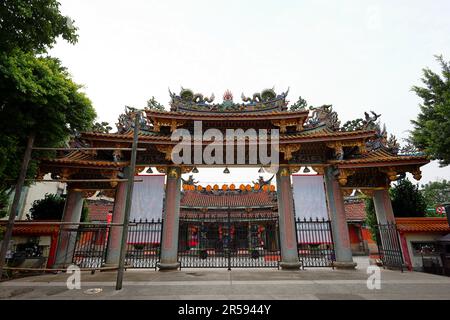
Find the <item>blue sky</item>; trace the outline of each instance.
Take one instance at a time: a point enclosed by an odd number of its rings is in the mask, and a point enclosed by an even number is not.
[[[425,67],[440,70],[433,56],[440,53],[450,60],[450,1],[444,1],[229,1],[117,1],[95,0],[87,1],[61,0],[62,12],[74,19],[79,31],[80,41],[74,46],[61,41],[50,52],[61,59],[76,81],[85,85],[84,89],[93,102],[100,120],[114,124],[125,105],[144,107],[147,99],[152,96],[165,105],[169,102],[168,88],[178,92],[181,86],[207,95],[214,93],[219,102],[225,89],[230,89],[237,101],[243,91],[247,96],[274,85],[276,91],[283,91],[290,87],[289,99],[293,104],[300,95],[313,105],[332,104],[343,122],[362,116],[364,111],[372,110],[382,114],[381,121],[385,123],[389,132],[401,139],[407,137],[411,119],[415,118],[419,110],[419,100],[410,89],[414,85],[420,85],[421,69]],[[197,175],[200,181],[250,181],[256,179],[257,171],[233,169],[231,175],[224,176],[213,170],[203,170]],[[450,179],[450,168],[440,168],[434,163],[424,167],[422,183],[439,178]]]

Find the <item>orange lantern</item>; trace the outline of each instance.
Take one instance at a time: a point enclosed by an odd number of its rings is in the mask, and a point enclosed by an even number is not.
[[[204,188],[200,185],[197,186],[197,191],[202,191],[203,189]]]
[[[270,191],[273,192],[275,191],[275,186],[274,185],[270,185]]]
[[[207,191],[210,192],[212,188],[211,189],[211,185],[207,185],[206,188]]]
[[[240,188],[241,191],[245,191],[245,185],[243,184],[241,184],[239,188]]]
[[[219,187],[216,183],[213,187],[213,188],[216,192],[219,188]]]
[[[190,186],[191,191],[195,191],[195,186],[193,185]]]
[[[262,189],[263,189],[264,192],[268,192],[269,190],[269,186],[268,185],[264,185]]]
[[[228,186],[225,184],[222,185],[222,190],[225,191],[228,189]]]
[[[183,184],[183,190],[186,191],[187,191],[189,186],[185,184],[184,186]]]
[[[230,190],[235,190],[235,185],[233,184],[232,183],[229,187]]]
[[[255,184],[254,185],[254,190],[256,190],[256,191],[260,189],[260,185],[257,183]]]
[[[249,184],[246,185],[246,190],[249,191],[253,190],[252,189],[251,185]]]

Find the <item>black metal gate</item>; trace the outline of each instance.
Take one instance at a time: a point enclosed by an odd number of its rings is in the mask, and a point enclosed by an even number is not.
[[[60,233],[60,238],[67,237],[67,246],[66,251],[68,255],[72,257],[72,263],[82,268],[90,268],[94,269],[102,267],[106,263],[108,239],[111,228],[122,228],[122,226],[111,226],[104,224],[93,224],[91,225],[80,225],[75,227],[62,229]],[[132,221],[129,223],[125,261],[126,268],[156,268],[160,258],[160,248],[162,232],[162,220],[148,220]]]
[[[309,267],[330,267],[334,268],[335,254],[330,220],[320,219],[302,219],[296,218],[297,244],[299,259],[302,264],[302,268]]]
[[[403,267],[404,263],[403,258],[401,247],[399,239],[399,234],[395,223],[389,223],[387,224],[379,224],[375,226],[376,232],[376,240],[378,248],[378,251],[384,267],[399,269],[403,272]]]
[[[131,268],[156,268],[160,258],[160,252],[162,232],[162,222],[160,219],[154,220],[149,221],[142,221],[142,220],[130,222],[128,229],[127,248],[125,265]]]
[[[206,213],[193,213],[180,218],[178,257],[181,268],[249,268],[278,267],[280,259],[278,215],[272,214],[234,213],[229,212],[212,214]]]
[[[62,232],[69,232],[68,246],[70,249],[71,238],[75,237],[75,246],[74,246],[72,262],[81,268],[99,268],[106,262],[106,251],[107,243],[110,227],[106,225],[97,225],[93,224],[91,225],[81,225],[76,228],[67,229]]]

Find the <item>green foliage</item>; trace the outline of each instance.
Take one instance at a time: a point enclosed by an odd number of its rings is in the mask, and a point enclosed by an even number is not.
[[[376,241],[376,229],[377,221],[374,203],[373,198],[369,197],[368,197],[364,199],[365,203],[365,208],[366,214],[365,223],[368,227],[371,234],[373,240]]]
[[[299,95],[298,101],[293,104],[290,107],[290,111],[294,111],[305,110],[307,109],[308,105],[307,101],[300,96]]]
[[[57,59],[45,56],[46,50],[52,46],[59,36],[73,44],[77,41],[76,29],[71,24],[70,20],[59,12],[59,3],[54,0],[7,0],[1,2],[0,9],[0,190],[11,188],[18,176],[28,135],[33,132],[36,136],[35,145],[47,147],[59,147],[64,145],[71,134],[90,128],[96,115],[89,99],[80,91],[81,86],[73,82],[68,72]],[[35,175],[38,165],[37,160],[32,160],[29,165],[28,178]],[[36,152],[32,155],[34,159],[41,157],[51,157],[53,152]]]
[[[109,133],[112,128],[109,124],[108,122],[95,122],[92,128],[93,133],[94,132],[101,133]]]
[[[64,145],[70,135],[82,130],[89,130],[96,115],[90,100],[80,90],[80,86],[72,81],[66,69],[62,67],[58,60],[50,57],[36,57],[32,54],[16,50],[11,56],[0,52],[0,101],[2,106],[0,110],[0,189],[7,189],[17,179],[28,135],[32,132],[36,134],[35,145],[50,147],[56,147]],[[30,164],[28,175],[30,177],[36,173],[37,163],[34,159]],[[51,156],[51,153],[34,152],[32,156],[36,159],[40,156]]]
[[[147,108],[151,110],[156,110],[163,111],[165,110],[164,106],[157,101],[153,95],[147,102]]]
[[[421,191],[425,199],[428,208],[434,208],[438,206],[443,204],[450,203],[450,181],[443,180],[441,181],[436,181],[430,182],[422,186],[422,190]],[[427,213],[427,216],[431,216],[442,217],[442,215],[435,213]]]
[[[7,209],[9,204],[9,196],[6,190],[0,190],[0,219],[5,217],[8,213]]]
[[[30,210],[30,215],[32,220],[55,220],[60,221],[63,216],[66,198],[66,196],[62,196],[54,194],[46,194],[44,198],[39,200],[34,201]],[[87,222],[88,220],[89,210],[86,201],[84,201],[80,222]]]
[[[363,126],[363,119],[361,118],[357,118],[359,119],[350,120],[345,123],[344,124],[341,129],[341,131],[352,131],[361,130]]]
[[[65,203],[65,198],[61,196],[54,194],[46,194],[44,198],[39,200],[34,201],[30,210],[30,215],[32,220],[55,220],[60,221],[63,215]]]
[[[406,178],[398,181],[397,185],[391,188],[390,192],[394,214],[397,217],[422,217],[425,215],[426,207],[426,202],[424,197],[418,188],[418,185],[413,185],[410,180]]]
[[[423,87],[415,86],[411,89],[423,100],[419,107],[421,111],[416,120],[411,121],[414,127],[411,133],[410,139],[418,149],[423,150],[434,159],[439,160],[441,166],[447,166],[450,162],[450,62],[445,62],[442,56],[436,56],[437,61],[439,62],[442,68],[442,76],[436,73],[427,68],[423,69],[423,75],[422,82],[426,85]]]
[[[61,37],[72,44],[77,41],[76,27],[73,26],[73,21],[60,13],[59,9],[60,3],[56,0],[3,0],[0,4],[0,52],[7,52],[18,49],[28,52],[43,53],[48,48],[54,45],[58,37]]]

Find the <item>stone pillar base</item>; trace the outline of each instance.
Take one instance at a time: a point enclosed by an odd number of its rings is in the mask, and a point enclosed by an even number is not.
[[[174,263],[158,263],[157,267],[159,268],[159,271],[171,271],[178,270],[179,266],[180,268],[180,263],[178,262]]]
[[[357,263],[353,262],[341,262],[335,261],[334,263],[333,261],[333,266],[337,269],[355,269],[357,265]]]
[[[299,262],[280,262],[279,264],[282,269],[285,270],[297,270],[303,265]]]

